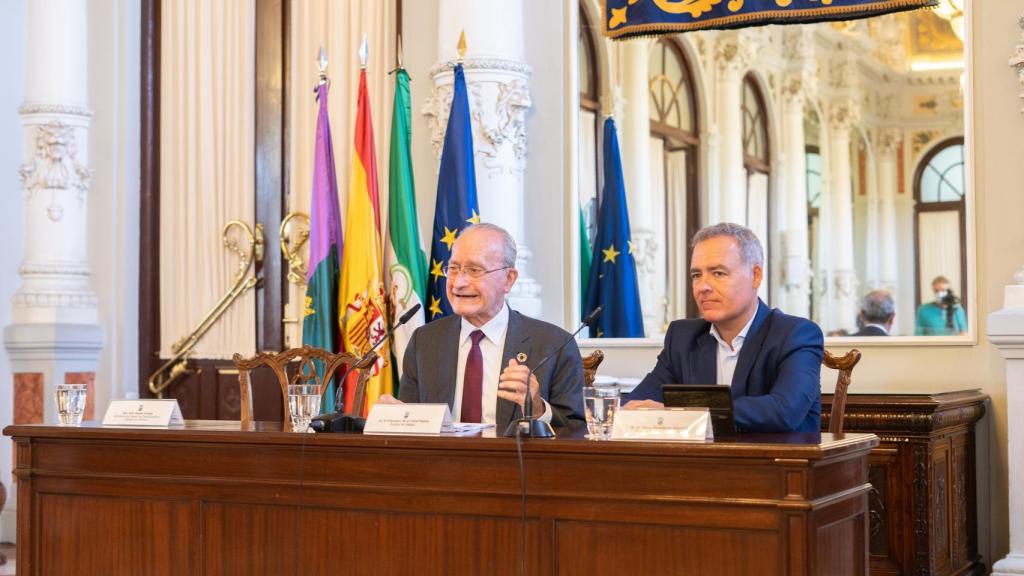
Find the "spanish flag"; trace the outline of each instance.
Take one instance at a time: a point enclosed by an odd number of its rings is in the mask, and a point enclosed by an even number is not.
[[[387,302],[383,279],[383,261],[377,173],[371,116],[366,85],[366,70],[360,72],[356,115],[354,151],[350,173],[345,230],[346,253],[342,261],[339,294],[341,334],[346,351],[361,356],[386,335],[387,317]],[[391,358],[389,343],[385,342],[377,349],[378,361],[372,368],[372,375],[366,390],[366,403],[363,415],[381,394],[393,394]],[[352,413],[355,406],[356,375],[354,371],[345,383],[345,404],[347,412]]]

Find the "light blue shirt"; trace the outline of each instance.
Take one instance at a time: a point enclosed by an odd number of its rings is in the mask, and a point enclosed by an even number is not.
[[[731,386],[739,354],[753,321],[756,316],[757,309],[755,308],[754,312],[746,324],[741,330],[733,339],[731,345],[723,340],[713,323],[710,331],[711,335],[715,338],[718,344],[717,357],[717,384],[725,384]]]

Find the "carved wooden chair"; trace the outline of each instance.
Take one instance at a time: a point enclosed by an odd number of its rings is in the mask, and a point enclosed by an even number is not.
[[[840,357],[832,355],[827,349],[824,353],[823,363],[826,367],[839,371],[831,408],[829,423],[829,432],[833,434],[841,434],[843,430],[847,394],[851,381],[852,371],[861,358],[861,351],[853,349],[846,354]]]
[[[585,386],[592,386],[596,376],[597,370],[604,358],[604,353],[600,350],[594,350],[593,352],[583,359],[584,381]]]
[[[283,410],[282,421],[287,423],[290,418],[288,403],[288,384],[317,384],[321,393],[341,366],[354,366],[360,358],[347,352],[333,353],[307,345],[277,353],[262,352],[251,358],[245,358],[236,353],[233,357],[233,362],[239,373],[241,420],[243,427],[252,421],[253,410],[250,371],[260,367],[268,367],[275,373],[281,390]],[[359,375],[356,388],[354,406],[350,407],[350,413],[361,415],[364,409],[366,384],[372,372],[366,368],[373,365],[377,355],[373,354],[361,365],[355,366]],[[323,378],[318,378],[313,360],[320,360],[325,368]],[[287,368],[291,362],[298,362],[297,368],[289,377]]]

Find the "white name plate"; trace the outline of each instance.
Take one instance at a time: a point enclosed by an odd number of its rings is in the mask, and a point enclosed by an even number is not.
[[[710,423],[710,416],[708,408],[673,408],[671,409],[644,409],[622,410],[616,411],[612,435],[612,440],[677,441],[702,441],[713,438],[713,432]]]
[[[153,427],[161,427],[184,426],[184,422],[176,399],[142,399],[140,400],[112,400],[107,409],[101,425],[106,426]]]
[[[370,410],[364,428],[364,434],[420,434],[437,435],[452,429],[452,418],[447,404],[392,404],[376,403]]]

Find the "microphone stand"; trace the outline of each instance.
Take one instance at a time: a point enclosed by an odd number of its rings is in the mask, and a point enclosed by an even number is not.
[[[533,408],[531,384],[534,372],[538,369],[576,337],[584,327],[592,326],[597,320],[603,310],[603,306],[598,306],[586,317],[578,328],[533,368],[528,370],[527,385],[527,392],[521,417],[513,421],[506,429],[504,435],[508,437],[517,435],[525,437],[544,438],[554,438],[555,434],[549,423],[538,420],[533,416]]]
[[[350,365],[338,381],[335,399],[335,412],[317,416],[310,421],[310,428],[319,433],[329,433],[333,432],[348,433],[362,433],[366,419],[361,417],[344,413],[344,383],[351,372],[357,368],[363,369],[371,365],[377,358],[376,351],[380,345],[391,337],[394,331],[409,321],[422,306],[418,303],[399,318],[397,323],[356,362]]]

